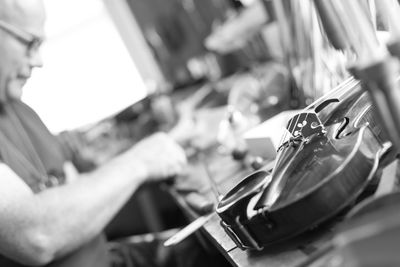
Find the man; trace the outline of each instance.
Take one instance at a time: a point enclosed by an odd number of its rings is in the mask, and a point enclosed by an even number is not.
[[[161,179],[181,174],[186,166],[186,158],[182,149],[165,134],[156,134],[144,140],[103,166],[72,181],[69,174],[64,167],[68,161],[62,153],[60,146],[31,109],[20,101],[23,86],[29,78],[33,68],[42,66],[39,49],[44,33],[45,14],[42,0],[0,0],[0,167],[0,266],[47,266],[102,267],[111,266],[102,230],[135,191],[144,181]]]

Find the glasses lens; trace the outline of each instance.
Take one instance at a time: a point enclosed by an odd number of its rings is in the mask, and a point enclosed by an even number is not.
[[[37,51],[41,45],[43,41],[43,39],[22,29],[21,29],[10,24],[2,21],[0,21],[0,28],[4,30],[19,40],[27,45],[28,51],[30,53],[34,51]]]
[[[38,51],[43,41],[41,38],[33,37],[31,41],[29,42],[28,47],[29,52],[31,52]]]

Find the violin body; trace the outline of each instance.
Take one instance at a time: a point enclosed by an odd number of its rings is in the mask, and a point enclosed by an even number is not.
[[[366,93],[358,82],[351,80],[346,83],[334,94],[321,98],[289,121],[287,128],[291,135],[289,139],[281,145],[271,177],[270,182],[263,191],[255,195],[252,199],[247,201],[247,211],[237,210],[232,215],[232,207],[229,220],[223,217],[228,212],[222,201],[217,208],[217,212],[223,220],[222,225],[227,232],[241,249],[260,249],[264,246],[290,238],[311,228],[332,217],[355,201],[374,176],[379,166],[380,158],[388,148],[387,139],[376,118],[374,108]]]

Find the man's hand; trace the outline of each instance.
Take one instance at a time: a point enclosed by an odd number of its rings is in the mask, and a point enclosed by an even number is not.
[[[157,133],[144,139],[135,145],[131,150],[131,152],[134,156],[143,166],[146,172],[147,179],[152,180],[158,180],[184,174],[187,164],[187,158],[182,148],[170,137],[164,133]]]

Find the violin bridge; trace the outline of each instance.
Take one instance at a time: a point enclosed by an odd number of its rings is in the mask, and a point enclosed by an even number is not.
[[[325,130],[324,126],[315,112],[303,112],[298,114],[297,114],[292,118],[289,121],[286,128],[289,132],[294,138],[301,137],[306,138],[312,135],[317,134],[324,134]]]

